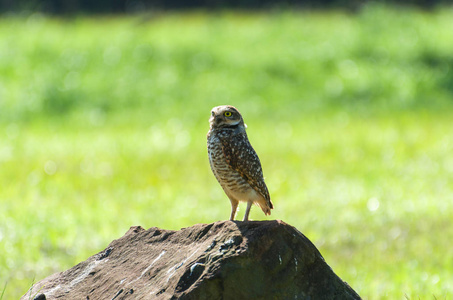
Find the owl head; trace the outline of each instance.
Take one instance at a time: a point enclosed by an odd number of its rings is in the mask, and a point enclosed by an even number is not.
[[[211,128],[234,128],[241,127],[246,128],[242,116],[238,110],[234,107],[229,105],[225,105],[221,106],[214,107],[211,111],[211,116],[209,120]]]

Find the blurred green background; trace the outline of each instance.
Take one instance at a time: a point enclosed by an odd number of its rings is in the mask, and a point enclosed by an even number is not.
[[[337,10],[273,10],[257,12],[225,11],[196,11],[120,16],[91,16],[51,17],[36,13],[25,15],[4,15],[0,20],[0,290],[4,299],[18,299],[33,283],[55,272],[65,270],[108,246],[111,240],[121,237],[132,225],[175,229],[229,218],[230,203],[210,171],[206,150],[206,135],[211,107],[231,103],[241,111],[248,126],[248,137],[259,155],[275,208],[268,218],[256,207],[252,209],[252,220],[281,219],[297,228],[313,241],[333,270],[365,299],[450,299],[453,293],[452,209],[453,205],[453,8],[445,6],[427,11],[370,4],[355,13]],[[242,219],[243,205],[237,217]]]

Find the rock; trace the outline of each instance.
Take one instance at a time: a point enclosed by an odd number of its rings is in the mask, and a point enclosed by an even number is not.
[[[112,241],[106,249],[82,262],[68,270],[50,276],[36,283],[21,299],[32,299],[37,294],[43,294],[42,299],[193,299],[201,300],[224,299],[360,299],[359,295],[333,272],[314,245],[301,233],[293,227],[281,221],[254,221],[244,222],[222,221],[210,224],[199,224],[176,231],[164,230],[157,228],[144,229],[138,226],[132,227],[122,238]]]

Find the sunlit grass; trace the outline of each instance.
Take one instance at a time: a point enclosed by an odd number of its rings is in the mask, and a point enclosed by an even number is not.
[[[230,203],[210,172],[206,150],[209,111],[213,106],[228,103],[236,106],[243,112],[251,141],[260,157],[275,209],[267,218],[255,207],[250,215],[254,219],[281,219],[296,227],[313,241],[337,274],[367,299],[442,299],[453,293],[453,265],[451,215],[453,207],[453,145],[452,113],[453,11],[446,9],[429,13],[370,7],[355,15],[338,12],[279,12],[250,14],[229,12],[212,14],[198,13],[158,15],[149,19],[142,17],[118,17],[54,19],[33,15],[29,18],[6,18],[1,20],[0,43],[0,131],[3,137],[0,141],[0,286],[6,286],[3,299],[15,299],[24,294],[33,281],[70,267],[104,248],[134,225],[173,229],[228,219]]]
[[[266,123],[255,117],[249,118],[249,136],[261,157],[267,181],[276,206],[271,218],[281,219],[295,226],[313,240],[335,271],[366,297],[400,296],[402,292],[417,295],[442,294],[453,289],[449,275],[452,259],[448,227],[453,200],[452,170],[450,116],[424,116],[420,114],[365,119],[340,113],[307,118],[302,121],[283,122],[271,117]],[[70,124],[37,124],[32,128],[20,127],[5,143],[14,150],[14,156],[3,164],[2,180],[7,188],[2,190],[3,245],[6,255],[2,257],[2,264],[7,265],[12,287],[21,278],[25,288],[34,275],[38,278],[71,266],[105,247],[109,241],[120,236],[132,225],[177,229],[197,223],[207,223],[228,218],[229,202],[210,173],[205,150],[206,121],[191,129],[183,139],[174,138],[184,129],[182,124],[169,122],[160,125],[96,127],[80,126],[76,133]],[[258,209],[253,209],[252,219],[266,219]],[[49,127],[60,126],[49,132]]]

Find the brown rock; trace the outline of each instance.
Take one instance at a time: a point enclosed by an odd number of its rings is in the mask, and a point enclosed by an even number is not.
[[[326,263],[316,247],[301,233],[293,227],[281,221],[261,221],[241,222],[224,221],[211,224],[199,224],[176,231],[164,230],[157,228],[144,229],[138,226],[130,229],[122,238],[115,240],[103,251],[91,257],[68,270],[50,276],[38,282],[21,299],[40,297],[44,299],[207,299],[360,299],[359,295],[336,275]]]

